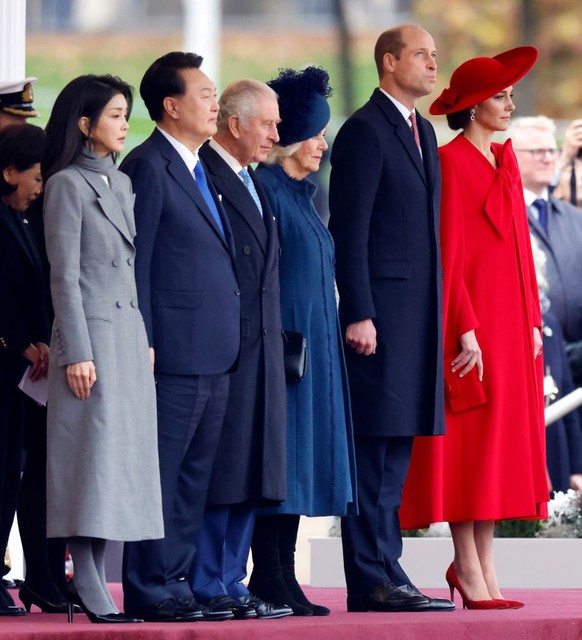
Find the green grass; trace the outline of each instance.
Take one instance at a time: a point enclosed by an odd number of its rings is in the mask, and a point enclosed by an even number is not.
[[[35,105],[42,115],[33,121],[41,127],[46,124],[55,99],[62,88],[73,78],[86,73],[110,73],[119,76],[135,88],[135,101],[125,153],[149,136],[153,127],[139,94],[138,87],[144,72],[153,60],[167,51],[180,48],[179,39],[150,39],[133,36],[129,39],[122,36],[104,36],[101,46],[97,37],[63,37],[59,40],[32,41],[27,56],[27,75],[36,76],[38,80],[34,87]],[[307,35],[304,45],[299,36],[285,38],[281,36],[262,43],[252,34],[245,40],[239,35],[235,43],[226,38],[222,59],[220,86],[224,87],[233,80],[248,77],[266,81],[276,76],[280,67],[300,68],[310,64],[317,64],[327,69],[330,75],[330,83],[335,91],[330,100],[332,112],[331,134],[333,134],[344,118],[338,59],[330,50],[330,37],[314,38]],[[354,104],[359,105],[365,102],[378,82],[373,62],[371,61],[371,50],[365,55],[354,56]]]

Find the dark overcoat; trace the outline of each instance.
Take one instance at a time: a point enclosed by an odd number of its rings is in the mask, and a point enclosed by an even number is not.
[[[24,396],[17,386],[28,363],[21,354],[29,344],[40,342],[49,343],[50,329],[48,310],[48,294],[40,255],[31,229],[21,214],[0,200],[0,549],[6,547],[15,514],[20,480]]]
[[[48,294],[41,256],[32,229],[22,214],[0,202],[0,278],[2,289],[2,302],[0,314],[0,338],[1,370],[7,372],[14,364],[21,376],[26,364],[21,355],[29,343],[42,342],[48,344],[50,337],[50,324],[48,310]]]
[[[408,125],[389,98],[376,88],[370,100],[344,123],[335,140],[331,156],[330,215],[329,228],[335,240],[337,266],[336,275],[340,298],[340,318],[344,327],[354,322],[372,318],[376,328],[378,344],[376,354],[371,356],[358,355],[352,348],[346,349],[355,433],[359,436],[408,436],[442,434],[444,430],[442,327],[442,278],[439,243],[439,214],[440,192],[439,162],[434,131],[428,122],[418,114],[417,123],[422,143],[422,159]]]
[[[206,143],[199,151],[209,177],[218,193],[232,229],[236,253],[236,267],[241,297],[241,342],[238,368],[230,377],[229,401],[209,489],[208,500],[209,504],[233,504],[252,499],[279,501],[285,499],[285,455],[286,391],[283,361],[283,348],[279,294],[279,256],[280,248],[276,225],[265,193],[249,167],[263,210],[262,218],[249,192],[242,181],[214,149]]]
[[[546,427],[546,445],[547,467],[553,490],[566,492],[570,487],[570,475],[582,473],[582,428],[580,422],[582,411],[579,409],[568,413],[558,420]],[[564,340],[561,325],[551,310],[543,314],[543,360],[545,375],[551,375],[558,390],[552,402],[557,401],[574,390],[574,384],[564,349]]]

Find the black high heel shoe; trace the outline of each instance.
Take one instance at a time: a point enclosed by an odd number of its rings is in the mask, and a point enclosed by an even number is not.
[[[47,600],[33,590],[24,582],[19,589],[19,597],[25,608],[28,614],[31,610],[31,606],[34,605],[38,607],[44,613],[63,613],[67,612],[67,602],[65,601],[54,603]],[[81,610],[78,606],[76,611],[80,612]]]
[[[67,592],[67,619],[69,624],[73,622],[75,606],[78,606],[87,616],[91,623],[140,623],[145,621],[143,619],[137,618],[121,613],[97,614],[91,611],[85,606],[72,582],[69,582]]]

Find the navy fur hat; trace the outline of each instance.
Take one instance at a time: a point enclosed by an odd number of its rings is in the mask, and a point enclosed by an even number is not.
[[[280,139],[279,144],[284,147],[295,143],[304,141],[321,132],[328,124],[330,117],[330,109],[327,99],[332,93],[329,83],[329,74],[321,67],[309,66],[303,70],[281,69],[278,77],[266,83],[278,94],[278,102],[281,121],[277,128]]]

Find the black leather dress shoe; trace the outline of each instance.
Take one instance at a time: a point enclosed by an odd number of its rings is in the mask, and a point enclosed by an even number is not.
[[[197,610],[190,610],[182,605],[174,599],[170,598],[157,603],[139,608],[126,610],[126,614],[137,617],[149,622],[191,622],[203,619],[202,611],[198,608]]]
[[[215,597],[202,606],[203,615],[205,620],[212,621],[218,621],[232,619],[235,617],[234,611],[237,610],[237,617],[242,617],[242,613],[238,616],[239,608],[242,612],[242,605],[241,605],[228,595],[223,594]]]
[[[192,615],[197,619],[202,620],[203,618],[202,606],[196,599],[192,594],[191,596],[177,599],[177,603],[182,611]]]
[[[447,599],[441,598],[431,598],[420,592],[414,585],[405,584],[398,587],[401,591],[417,596],[422,596],[428,600],[427,604],[420,606],[418,610],[425,611],[454,611],[455,607],[454,603]]]
[[[0,583],[0,616],[23,616],[27,614],[26,610],[16,605],[12,597],[6,589],[4,585]]]
[[[243,616],[246,620],[248,618],[269,619],[276,619],[293,615],[293,610],[288,606],[269,603],[262,600],[253,594],[250,594],[237,598],[237,601],[242,604],[248,606],[249,610],[253,612],[252,614]]]
[[[20,607],[16,606],[12,606],[0,606],[0,616],[13,616],[11,617],[23,616],[27,614],[26,610]]]
[[[414,595],[400,589],[390,582],[381,584],[362,592],[348,592],[347,601],[347,608],[348,612],[363,612],[367,611],[390,612],[417,611],[428,604],[428,598],[422,595]]]

